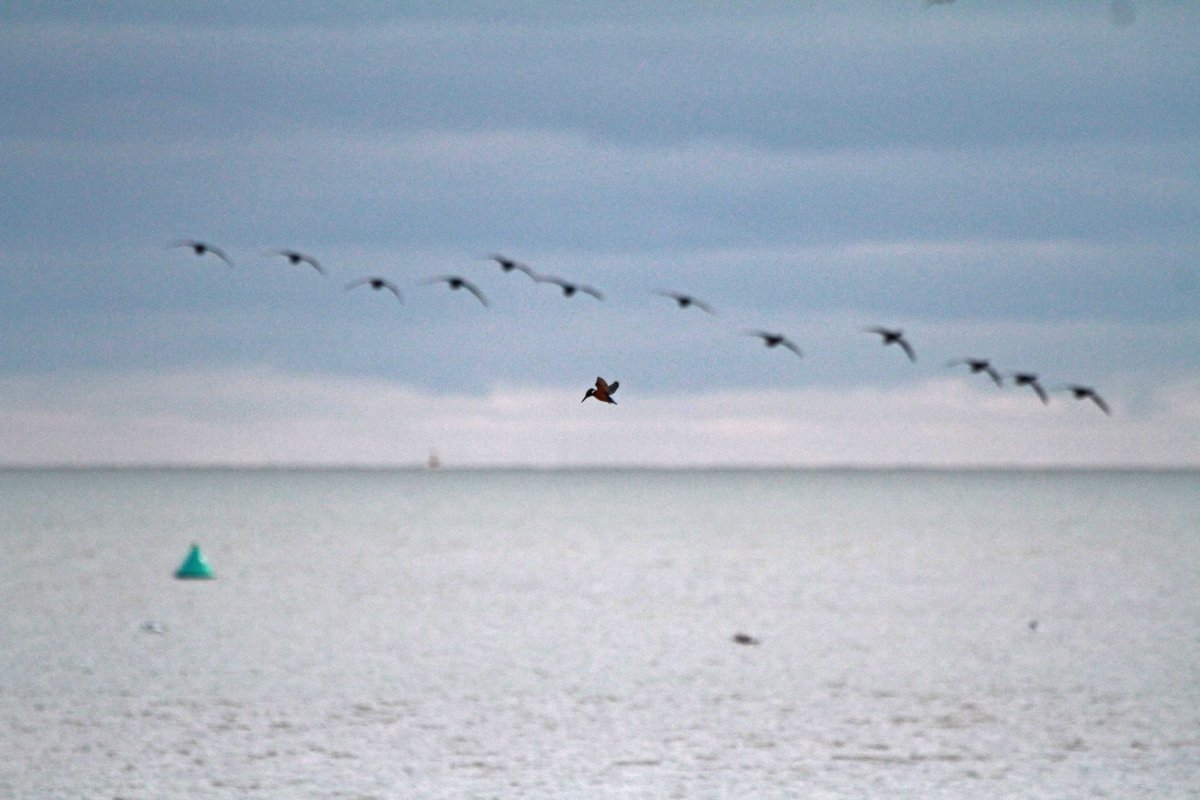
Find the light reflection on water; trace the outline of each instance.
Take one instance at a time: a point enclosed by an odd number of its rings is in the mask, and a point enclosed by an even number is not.
[[[0,471],[0,609],[0,712],[17,734],[0,751],[0,796],[311,797],[743,797],[903,795],[928,797],[1183,796],[1200,782],[1200,587],[1200,474],[1184,472],[522,471]],[[170,577],[193,541],[202,545],[218,579],[185,584]],[[736,632],[752,633],[759,645],[736,645]]]

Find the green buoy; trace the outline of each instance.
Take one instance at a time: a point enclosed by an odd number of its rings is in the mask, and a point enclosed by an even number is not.
[[[175,577],[181,579],[210,579],[214,577],[212,570],[197,544],[193,544],[190,551],[184,561],[176,572]]]

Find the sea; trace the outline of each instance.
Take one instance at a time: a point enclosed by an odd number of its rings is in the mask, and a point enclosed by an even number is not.
[[[1200,472],[1103,470],[175,469],[0,470],[0,798],[579,798],[1200,798]],[[212,580],[179,580],[174,573],[196,544],[213,569]]]

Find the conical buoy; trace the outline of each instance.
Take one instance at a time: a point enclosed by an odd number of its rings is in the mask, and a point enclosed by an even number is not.
[[[190,551],[184,561],[176,572],[175,577],[181,579],[210,579],[214,577],[212,570],[197,544],[193,544]]]

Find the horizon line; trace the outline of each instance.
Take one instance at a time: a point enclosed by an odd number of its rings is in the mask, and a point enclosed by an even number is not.
[[[837,462],[804,464],[768,463],[693,464],[631,463],[560,464],[538,463],[483,463],[441,464],[434,468],[423,462],[367,463],[325,462],[303,463],[270,462],[252,463],[215,462],[96,462],[72,463],[0,463],[0,471],[18,472],[55,471],[126,471],[333,472],[337,471],[382,472],[484,472],[488,471],[537,472],[637,471],[656,472],[924,472],[942,473],[961,472],[1200,472],[1200,464],[1121,463],[1025,463],[1009,462],[962,464],[914,463],[879,463]]]

